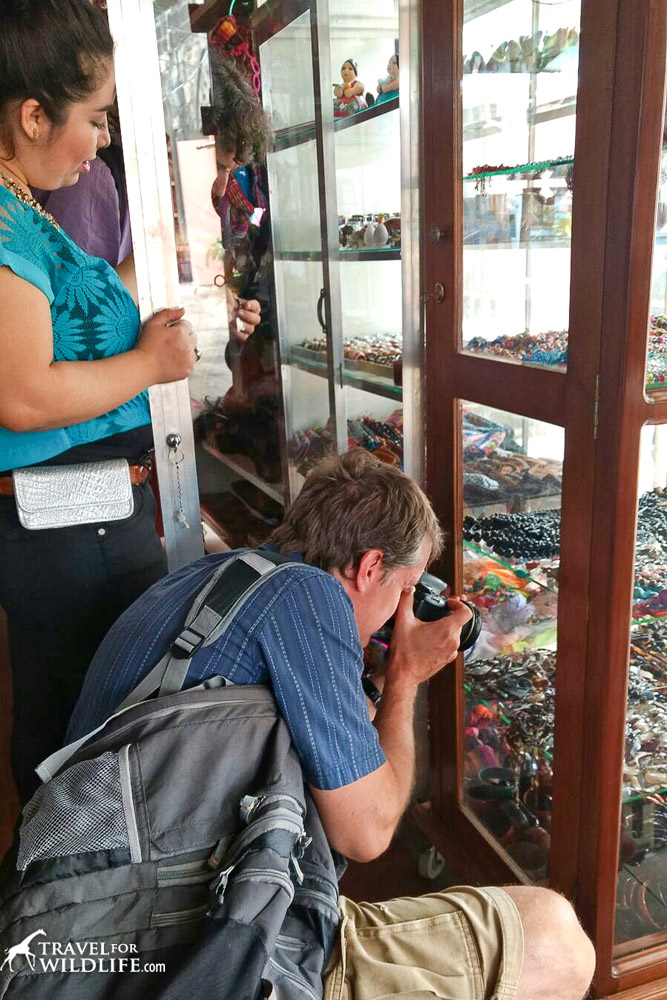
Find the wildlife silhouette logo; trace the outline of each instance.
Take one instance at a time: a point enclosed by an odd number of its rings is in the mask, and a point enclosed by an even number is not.
[[[5,982],[11,976],[25,974],[25,965],[14,967],[15,958],[23,958],[31,972],[54,973],[88,973],[92,972],[117,974],[134,973],[165,973],[166,962],[142,962],[139,957],[137,945],[133,942],[123,942],[99,940],[71,941],[49,941],[46,930],[38,929],[13,946],[4,949],[5,956],[0,966],[1,979]],[[47,939],[34,944],[34,940],[41,937]],[[31,944],[37,953],[31,951]]]
[[[30,967],[33,972],[35,971],[35,956],[30,950],[30,944],[34,938],[41,935],[46,936],[45,930],[39,929],[29,935],[21,942],[5,950],[6,956],[0,968],[1,972],[8,964],[10,972],[14,973],[13,962],[16,957],[21,956],[26,958]]]

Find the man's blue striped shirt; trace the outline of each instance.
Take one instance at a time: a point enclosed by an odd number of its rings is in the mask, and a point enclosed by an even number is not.
[[[194,657],[186,679],[186,688],[214,675],[223,675],[236,684],[261,684],[270,686],[285,720],[308,782],[319,789],[336,789],[375,771],[385,760],[375,728],[371,725],[361,682],[363,656],[351,602],[340,583],[328,573],[296,560],[289,570],[270,579],[249,598],[232,623],[215,643],[201,648]],[[68,742],[88,733],[107,718],[167,651],[182,627],[193,600],[221,563],[237,554],[233,552],[207,556],[158,581],[125,612],[104,639],[91,664],[67,733]]]

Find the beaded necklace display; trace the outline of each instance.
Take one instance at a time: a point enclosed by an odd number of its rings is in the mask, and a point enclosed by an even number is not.
[[[51,214],[46,211],[32,195],[26,193],[19,184],[0,170],[0,178],[8,189],[18,200],[32,208],[39,214],[52,224],[59,231],[60,227]]]

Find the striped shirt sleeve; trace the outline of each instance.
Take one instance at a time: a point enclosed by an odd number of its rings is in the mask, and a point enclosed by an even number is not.
[[[377,732],[369,720],[367,704],[361,685],[363,657],[352,605],[340,584],[328,573],[305,566],[302,571],[292,575],[266,617],[260,640],[276,700],[288,727],[307,781],[319,789],[332,790],[349,784],[379,768],[386,759],[380,746]]]

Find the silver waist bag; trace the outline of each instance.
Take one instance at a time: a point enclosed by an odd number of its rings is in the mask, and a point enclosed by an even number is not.
[[[13,471],[14,495],[20,523],[27,529],[36,530],[72,526],[88,523],[126,519],[133,513],[134,502],[128,462],[123,458],[105,461],[63,466],[45,466],[21,468]]]

